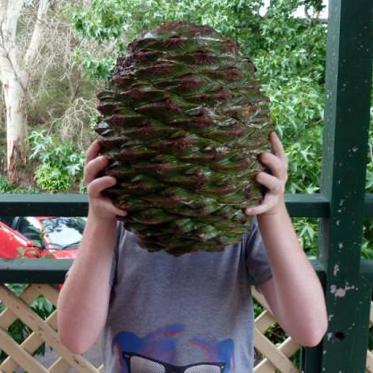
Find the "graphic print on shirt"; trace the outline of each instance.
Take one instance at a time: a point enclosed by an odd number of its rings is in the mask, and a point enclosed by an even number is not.
[[[189,340],[189,346],[194,349],[200,351],[203,357],[203,361],[198,362],[192,361],[188,365],[182,366],[177,366],[173,364],[175,357],[177,346],[177,340],[185,331],[184,325],[180,324],[173,324],[161,328],[142,337],[140,337],[133,333],[124,331],[117,334],[113,339],[113,343],[119,353],[121,370],[120,373],[234,373],[234,344],[232,339],[228,339],[221,341],[211,338],[200,337],[198,336]]]

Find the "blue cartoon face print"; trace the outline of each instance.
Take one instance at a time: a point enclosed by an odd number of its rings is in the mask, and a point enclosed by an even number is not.
[[[178,341],[184,332],[184,326],[180,324],[173,324],[161,328],[142,337],[130,332],[120,332],[114,338],[113,343],[119,354],[121,373],[234,373],[234,344],[232,340],[228,339],[221,341],[217,341],[216,339],[197,336],[188,340],[188,346],[194,350],[198,350],[203,358],[201,361],[192,361],[187,365],[179,366],[174,364],[174,362],[178,347]]]

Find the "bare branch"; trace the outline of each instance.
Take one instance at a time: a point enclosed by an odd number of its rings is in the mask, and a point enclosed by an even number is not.
[[[50,2],[49,0],[40,0],[38,10],[37,17],[29,46],[25,55],[24,60],[26,66],[29,66],[35,58],[38,52],[39,47],[41,42],[44,25],[43,25],[45,17],[47,13]]]

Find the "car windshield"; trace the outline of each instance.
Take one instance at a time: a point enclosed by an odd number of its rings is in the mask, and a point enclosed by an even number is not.
[[[58,217],[52,218],[44,219],[42,223],[44,227],[45,231],[48,235],[50,241],[50,245],[55,249],[62,249],[71,247],[75,246],[80,243],[86,221],[86,218],[82,217]]]

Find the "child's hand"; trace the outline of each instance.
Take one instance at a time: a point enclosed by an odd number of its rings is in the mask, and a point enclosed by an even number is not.
[[[248,215],[252,215],[267,214],[267,215],[274,214],[280,207],[284,205],[284,194],[286,182],[288,177],[287,173],[288,163],[281,141],[275,132],[271,132],[270,137],[273,153],[262,153],[259,158],[262,164],[268,168],[271,174],[264,172],[259,172],[256,177],[257,181],[268,189],[261,204],[254,207],[245,209],[245,213]]]
[[[115,207],[109,198],[102,196],[101,192],[105,189],[115,185],[116,179],[110,176],[97,177],[100,172],[108,165],[108,158],[105,156],[98,156],[100,148],[99,142],[96,139],[89,147],[86,152],[84,172],[84,181],[87,187],[89,203],[89,212],[98,218],[111,219],[116,219],[116,215],[125,216],[126,212]]]

